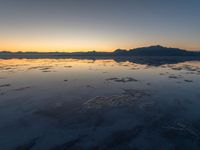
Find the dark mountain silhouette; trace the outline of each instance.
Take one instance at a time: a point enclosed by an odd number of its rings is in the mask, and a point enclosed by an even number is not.
[[[86,52],[75,52],[71,53],[63,52],[12,52],[4,51],[0,52],[0,58],[48,58],[67,57],[117,57],[122,57],[143,56],[183,56],[187,57],[191,56],[200,57],[200,51],[189,51],[176,48],[169,48],[158,45],[156,46],[145,47],[133,49],[128,50],[118,49],[113,52],[98,52],[94,51]]]
[[[158,45],[157,46],[143,47],[141,48],[131,49],[127,51],[128,50],[121,50],[119,49],[115,51],[114,52],[115,55],[121,55],[138,56],[200,56],[200,52],[189,51],[176,48],[169,48]]]

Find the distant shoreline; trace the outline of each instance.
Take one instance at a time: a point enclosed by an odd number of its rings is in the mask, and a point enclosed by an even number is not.
[[[133,49],[128,50],[118,49],[113,52],[98,52],[94,51],[84,52],[71,52],[73,53],[65,52],[15,52],[1,51],[0,54],[0,58],[60,58],[79,57],[128,57],[143,56],[147,57],[154,56],[180,56],[187,57],[191,56],[196,57],[200,57],[200,51],[189,51],[176,48],[171,48],[165,47],[158,45],[154,46],[144,47]]]

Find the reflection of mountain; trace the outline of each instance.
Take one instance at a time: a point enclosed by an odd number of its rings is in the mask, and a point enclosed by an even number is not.
[[[133,49],[129,51],[128,50],[129,55],[146,56],[194,56],[199,55],[200,57],[200,52],[195,52],[183,50],[176,48],[171,48],[163,47],[159,45],[158,46],[154,46],[139,48]]]
[[[127,61],[141,64],[154,65],[170,64],[187,61],[195,60],[200,61],[200,52],[188,51],[175,48],[168,48],[164,47],[157,45],[159,46],[154,46],[139,48],[127,50],[123,50],[119,49],[114,51],[115,52],[97,52],[93,51],[89,52],[76,52],[72,53],[58,52],[52,52],[48,53],[40,52],[6,52],[7,51],[0,52],[0,59],[21,58],[27,58],[31,59],[40,58],[51,58],[55,59],[62,58],[67,58],[86,59],[90,59],[94,60],[99,59],[113,59],[118,62],[120,62]]]
[[[127,57],[115,58],[113,59],[117,62],[122,62],[127,61],[132,62],[138,64],[143,64],[151,66],[158,66],[166,64],[173,64],[189,61],[200,61],[200,57],[192,56],[185,57],[181,56],[159,56],[161,57],[155,56],[137,56],[135,57]]]

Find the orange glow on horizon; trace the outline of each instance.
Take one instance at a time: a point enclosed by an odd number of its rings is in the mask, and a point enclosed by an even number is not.
[[[108,43],[93,41],[95,42],[83,41],[79,41],[75,42],[73,41],[69,42],[61,41],[45,41],[44,43],[41,41],[30,42],[26,41],[23,43],[19,41],[12,41],[10,42],[5,42],[1,43],[0,47],[0,51],[7,51],[16,52],[20,51],[25,52],[81,52],[94,51],[92,50],[98,51],[111,52],[117,49],[129,49],[141,47],[146,47],[154,45],[160,45],[164,46],[169,47],[179,48],[187,50],[200,50],[200,48],[198,44],[192,44],[192,46],[187,44],[177,43],[173,43],[167,44],[169,43],[148,42],[144,41],[140,42],[139,41],[127,43],[123,43],[111,42],[112,43],[106,42]]]

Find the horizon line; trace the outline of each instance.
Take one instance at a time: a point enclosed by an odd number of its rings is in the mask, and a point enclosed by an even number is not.
[[[0,50],[1,54],[2,52],[17,53],[82,53],[93,52],[97,52],[110,53],[115,52],[117,50],[127,50],[125,51],[134,50],[140,48],[156,47],[160,46],[158,47],[169,48],[178,49],[187,51],[192,52],[200,52],[200,50],[190,50],[176,47],[172,47],[160,45],[159,44],[157,45],[143,46],[134,48],[126,49],[121,48],[117,48],[111,51],[99,51],[95,50],[81,51],[69,51],[71,52],[63,51],[58,51],[60,50],[54,51],[23,51],[17,50],[19,51],[5,50]]]

